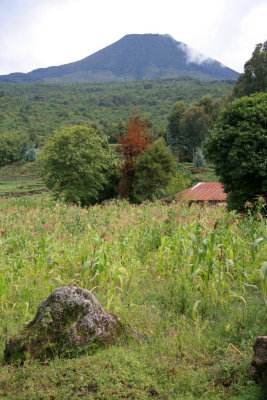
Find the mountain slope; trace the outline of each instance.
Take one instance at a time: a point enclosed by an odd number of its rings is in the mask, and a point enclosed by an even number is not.
[[[122,81],[189,76],[202,79],[236,79],[239,74],[215,60],[198,55],[193,54],[190,48],[181,42],[178,42],[168,35],[150,34],[132,34],[125,36],[120,40],[89,56],[79,61],[63,65],[37,69],[29,73],[14,73],[7,75],[0,76],[0,81],[13,82],[60,82],[64,83],[85,82],[95,82]]]

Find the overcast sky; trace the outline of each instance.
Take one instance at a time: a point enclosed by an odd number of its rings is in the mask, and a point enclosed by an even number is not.
[[[267,0],[84,0],[0,0],[0,74],[6,74],[12,72],[28,72],[36,68],[64,64],[81,59],[97,51],[118,40],[126,34],[137,33],[151,33],[170,34],[173,38],[186,44],[236,70],[242,72],[244,64],[250,57],[256,44],[267,40]]]

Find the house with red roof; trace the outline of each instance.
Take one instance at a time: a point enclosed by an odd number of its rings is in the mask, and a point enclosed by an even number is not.
[[[224,192],[222,184],[219,182],[200,182],[196,184],[196,185],[177,194],[176,199],[178,201],[187,201],[191,203],[194,202],[202,203],[206,202],[214,204],[221,202],[225,202],[227,198],[227,194]]]

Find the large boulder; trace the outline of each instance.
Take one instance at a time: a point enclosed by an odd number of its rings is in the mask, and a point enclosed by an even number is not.
[[[253,348],[254,349],[254,353],[251,364],[251,375],[255,382],[262,386],[267,387],[267,336],[258,336],[255,341]]]
[[[23,330],[19,337],[9,340],[6,345],[4,353],[4,360],[8,363],[22,363],[28,358],[34,358],[42,360],[59,356],[65,356],[78,351],[82,348],[90,351],[100,346],[114,343],[117,337],[126,334],[126,329],[117,317],[107,312],[101,305],[96,298],[89,290],[71,286],[64,286],[52,292],[48,298],[40,304],[35,317]]]

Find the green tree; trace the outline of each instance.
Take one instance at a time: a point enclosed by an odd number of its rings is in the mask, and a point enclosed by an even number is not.
[[[168,187],[176,175],[177,172],[175,158],[168,150],[163,138],[158,138],[152,145],[142,152],[135,162],[135,169],[133,185],[133,201],[140,202],[147,199],[152,200],[162,197],[167,194]]]
[[[245,64],[244,69],[244,73],[240,74],[233,91],[235,97],[240,98],[240,97],[250,95],[257,92],[267,92],[267,40],[266,42],[257,44],[251,58]]]
[[[169,145],[172,152],[178,160],[181,155],[185,152],[187,148],[187,144],[184,135],[183,131],[181,129],[181,120],[184,115],[185,111],[185,105],[183,101],[179,101],[174,104],[171,112],[168,117],[167,136],[167,140]]]
[[[224,186],[225,191],[228,193],[228,204],[230,209],[244,210],[244,206],[247,201],[254,203],[257,196],[262,196],[266,198],[267,190],[267,94],[262,93],[236,100],[225,109],[219,122],[215,133],[208,140],[206,144],[206,155],[215,165],[216,172]]]
[[[193,160],[196,149],[201,146],[204,140],[208,136],[209,128],[209,118],[202,107],[192,105],[186,112],[180,122],[181,130],[183,133],[184,140],[186,144],[187,150],[186,152],[191,161]]]
[[[107,189],[109,182],[115,175],[115,169],[114,160],[105,143],[95,129],[82,126],[76,126],[56,131],[54,134],[47,142],[42,153],[42,169],[44,174],[47,187],[52,190],[57,198],[63,198],[65,201],[78,204],[85,206],[95,203],[103,199],[103,194]]]
[[[20,134],[13,132],[8,132],[10,133],[5,133],[0,135],[0,166],[3,166],[10,163],[20,160],[21,156],[21,155],[20,151],[22,146],[27,139],[25,134]]]
[[[35,146],[32,146],[26,153],[24,159],[21,161],[29,162],[33,162],[37,160],[38,156],[38,152]]]
[[[209,118],[209,127],[211,127],[216,120],[217,120],[222,108],[222,101],[221,99],[217,99],[213,100],[212,96],[208,94],[204,96],[203,96],[198,103],[196,103],[197,106],[202,107],[202,108],[205,113]]]

